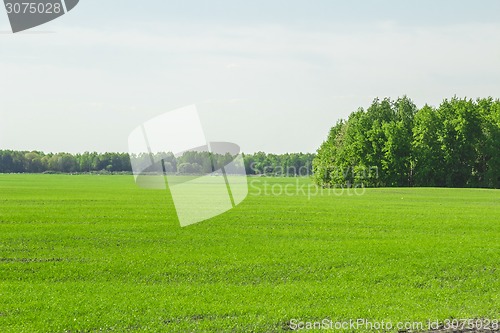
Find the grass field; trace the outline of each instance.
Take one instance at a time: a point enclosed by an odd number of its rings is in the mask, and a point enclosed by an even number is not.
[[[0,332],[185,332],[189,331],[280,332],[291,328],[292,319],[306,321],[363,319],[393,321],[420,321],[456,318],[500,318],[500,191],[472,189],[367,189],[364,195],[335,195],[327,192],[309,197],[300,191],[293,195],[273,195],[267,191],[272,184],[299,186],[310,184],[308,179],[280,178],[253,178],[249,197],[233,210],[204,222],[183,228],[178,225],[170,196],[164,191],[139,189],[131,176],[10,175],[0,175]]]

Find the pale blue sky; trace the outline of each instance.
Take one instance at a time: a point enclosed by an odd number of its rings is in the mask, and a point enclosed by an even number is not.
[[[233,1],[123,1],[82,0],[74,10],[59,19],[24,34],[8,34],[9,26],[5,11],[0,10],[0,149],[12,149],[79,152],[87,150],[108,151],[127,151],[127,135],[139,124],[161,113],[190,104],[198,104],[208,139],[237,142],[246,153],[261,150],[270,152],[315,151],[334,123],[360,106],[366,107],[376,97],[409,95],[419,106],[426,102],[434,104],[454,95],[471,97],[488,96],[500,97],[500,1]]]

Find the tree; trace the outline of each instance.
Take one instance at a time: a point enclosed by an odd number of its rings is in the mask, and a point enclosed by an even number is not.
[[[452,98],[443,101],[436,110],[426,104],[420,111],[409,98],[405,96],[394,101],[375,99],[367,110],[359,109],[351,114],[346,121],[339,121],[331,130],[326,141],[321,145],[313,162],[316,183],[322,186],[347,185],[361,181],[368,186],[447,186],[452,187],[477,186],[500,187],[500,101],[491,98],[477,100]],[[376,173],[366,172],[373,169],[381,172]]]
[[[414,184],[421,186],[445,186],[446,168],[443,152],[441,148],[440,135],[440,120],[436,111],[431,107],[427,105],[419,110],[415,116],[413,131],[412,150],[413,154]]]

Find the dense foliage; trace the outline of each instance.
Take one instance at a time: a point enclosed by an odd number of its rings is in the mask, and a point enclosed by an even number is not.
[[[368,186],[429,186],[452,187],[479,187],[500,188],[500,100],[494,100],[490,97],[476,100],[454,98],[444,101],[436,108],[426,105],[419,110],[407,96],[393,101],[387,98],[382,100],[376,99],[367,110],[361,108],[351,114],[347,120],[341,120],[331,129],[327,139],[321,146],[313,163],[316,183],[325,187],[351,185],[362,183]]]
[[[54,172],[67,173],[90,172],[132,172],[129,153],[107,153],[87,152],[80,154],[59,153],[55,154],[35,151],[22,151],[0,150],[0,173],[31,173]],[[244,158],[247,174],[252,175],[287,176],[310,175],[312,171],[312,162],[314,154],[293,153],[277,155],[260,152],[253,154],[245,154]],[[188,152],[179,157],[175,157],[170,153],[166,153],[162,158],[167,172],[194,173],[210,172],[211,166],[206,163],[209,159],[204,152]],[[223,166],[231,160],[231,156],[217,155],[218,160],[214,162],[219,166]],[[143,157],[149,159],[149,155]]]

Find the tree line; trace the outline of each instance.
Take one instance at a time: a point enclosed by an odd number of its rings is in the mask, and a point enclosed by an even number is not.
[[[416,186],[500,188],[500,100],[489,97],[476,99],[458,98],[446,99],[437,107],[426,105],[419,109],[407,96],[393,100],[386,98],[382,100],[376,98],[366,110],[361,108],[351,114],[347,120],[340,120],[331,129],[326,141],[321,145],[313,162],[314,178],[316,183],[325,187],[352,185],[361,183],[367,186]]]
[[[122,172],[132,173],[132,167],[129,153],[117,153],[109,152],[105,153],[89,152],[75,154],[67,153],[46,153],[38,151],[26,151],[0,150],[0,173],[89,173],[93,172],[104,173]],[[268,154],[261,152],[251,154],[243,154],[246,172],[250,175],[283,176],[307,176],[312,174],[312,162],[315,155],[302,153]],[[205,173],[211,171],[210,161],[214,161],[215,154],[208,159],[205,152],[187,152],[177,157],[170,153],[163,153],[161,157],[166,172],[191,174],[196,173]],[[215,163],[216,167],[224,166],[233,158],[229,155],[217,155]],[[150,156],[146,153],[143,158],[149,160]]]
[[[131,172],[131,167],[129,155],[125,153],[108,153],[86,152],[82,154],[58,153],[46,153],[38,151],[26,151],[0,150],[0,173],[32,173],[55,172],[67,173],[86,172],[104,171],[111,172]]]

